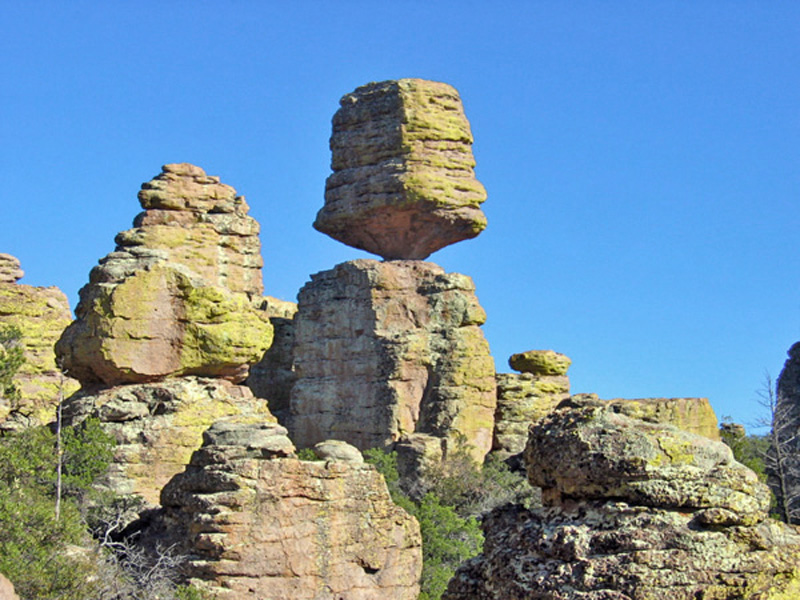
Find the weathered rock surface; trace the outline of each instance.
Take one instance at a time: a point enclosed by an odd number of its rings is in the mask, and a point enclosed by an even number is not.
[[[271,297],[262,298],[261,310],[268,316],[274,332],[272,344],[259,362],[251,366],[246,383],[257,397],[268,399],[271,413],[282,423],[286,423],[289,417],[290,395],[295,379],[293,360],[294,334],[294,316],[297,311],[297,303],[284,301]]]
[[[224,377],[236,382],[246,379],[249,364],[258,361],[270,344],[272,329],[267,316],[254,305],[262,291],[260,246],[257,222],[247,215],[248,206],[235,190],[190,164],[176,164],[163,166],[163,173],[143,186],[138,198],[145,211],[134,219],[134,228],[116,236],[117,248],[91,271],[89,284],[81,290],[75,321],[67,328],[55,349],[68,372],[84,384],[101,382],[107,385],[153,381],[170,376],[193,375]]]
[[[106,485],[119,494],[137,494],[153,505],[157,504],[161,489],[174,475],[183,471],[193,452],[201,446],[203,432],[215,422],[224,417],[246,423],[267,423],[275,420],[269,412],[265,400],[254,398],[248,387],[236,385],[221,379],[186,377],[165,380],[161,382],[125,385],[97,391],[83,390],[66,400],[64,412],[66,424],[77,423],[90,416],[98,418],[105,430],[113,435],[117,442],[114,459]]]
[[[19,600],[18,596],[15,592],[14,586],[4,575],[0,574],[0,600]]]
[[[486,198],[486,191],[474,177],[473,138],[457,91],[447,84],[415,79],[403,79],[365,85],[344,96],[334,117],[331,141],[333,173],[326,182],[325,204],[317,216],[313,227],[343,243],[391,259],[424,259],[433,252],[450,244],[477,236],[488,224],[479,206]]]
[[[63,385],[63,393],[68,396],[78,388],[77,381],[63,377],[56,366],[56,358],[53,346],[71,320],[71,313],[66,296],[57,287],[37,287],[15,283],[22,275],[18,260],[7,254],[0,254],[0,325],[14,325],[21,331],[25,360],[14,380],[20,392],[20,398],[16,400],[0,398],[0,429],[15,429],[48,423],[54,420],[59,388]]]
[[[496,374],[497,388],[497,403],[492,452],[502,460],[520,454],[524,449],[527,442],[529,427],[554,410],[559,403],[569,397],[570,383],[566,374],[571,361],[565,355],[550,351],[531,351],[513,355],[508,361],[512,368],[524,371],[520,373],[500,373]]]
[[[790,599],[800,594],[800,536],[795,529],[767,518],[769,495],[754,473],[734,461],[726,445],[666,425],[645,422],[618,412],[613,405],[592,400],[569,402],[532,427],[525,458],[531,483],[542,487],[545,508],[530,511],[518,506],[499,508],[484,519],[485,546],[482,554],[460,567],[442,600],[519,600],[603,600]]]
[[[607,401],[613,406],[615,410],[634,418],[649,422],[671,424],[685,431],[714,440],[720,441],[718,420],[707,398],[643,398],[641,399],[612,399]]]
[[[513,369],[519,372],[542,376],[565,376],[571,364],[571,359],[560,353],[550,350],[532,350],[512,355],[509,359],[509,366]]]
[[[447,274],[437,265],[416,261],[381,262],[363,259],[344,263],[314,276],[299,293],[299,306],[295,321],[295,372],[297,379],[292,390],[290,432],[297,446],[309,446],[329,438],[345,440],[362,450],[374,447],[388,447],[406,434],[423,433],[451,441],[462,434],[473,447],[476,458],[481,459],[490,448],[496,399],[493,362],[480,326],[486,317],[476,298],[472,281],[462,274]]]
[[[369,600],[417,600],[421,567],[421,540],[416,520],[391,502],[384,480],[371,465],[333,459],[311,462],[296,460],[285,429],[277,425],[237,426],[218,422],[205,434],[203,447],[195,453],[186,471],[174,477],[161,494],[163,509],[145,533],[146,538],[177,544],[177,550],[190,557],[185,570],[194,583],[227,600]]]
[[[769,451],[768,482],[778,502],[778,508],[790,523],[800,524],[800,343],[795,343],[788,352],[788,358],[778,379],[772,421],[772,429],[774,433],[773,444]],[[780,470],[785,474],[780,478]]]

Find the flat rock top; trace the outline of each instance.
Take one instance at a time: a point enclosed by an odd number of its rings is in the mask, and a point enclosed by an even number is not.
[[[0,253],[0,283],[15,283],[24,276],[24,272],[20,269],[20,261],[15,257],[9,254]]]
[[[528,373],[536,375],[566,375],[571,363],[571,359],[565,355],[551,350],[530,350],[525,352],[512,355],[509,359],[509,364],[512,369],[524,373]]]
[[[485,188],[475,179],[471,131],[457,91],[447,84],[417,79],[403,79],[367,84],[344,96],[334,117],[331,142],[333,173],[326,182],[325,206],[321,209],[314,224],[315,228],[348,245],[377,254],[387,259],[423,259],[439,248],[478,235],[486,226],[486,219],[479,207],[486,198]]]

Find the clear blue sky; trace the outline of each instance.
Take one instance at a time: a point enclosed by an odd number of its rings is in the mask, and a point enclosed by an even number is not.
[[[266,293],[291,300],[311,274],[364,255],[311,229],[329,171],[330,120],[342,95],[369,81],[415,76],[448,82],[460,91],[475,138],[476,172],[488,191],[488,229],[477,239],[450,246],[429,258],[449,270],[472,275],[489,318],[485,328],[499,371],[513,352],[547,347],[570,355],[573,391],[599,393],[602,397],[707,396],[718,413],[749,424],[758,416],[756,397],[765,370],[777,377],[789,346],[800,339],[800,194],[800,3],[745,1],[418,1],[75,1],[0,1],[0,203],[0,251],[18,255],[27,274],[22,283],[60,286],[74,304],[93,264],[113,249],[114,234],[128,228],[139,210],[136,191],[168,162],[194,162],[244,194],[261,225]]]

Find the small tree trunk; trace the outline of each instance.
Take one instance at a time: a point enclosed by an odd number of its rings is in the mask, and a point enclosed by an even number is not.
[[[62,442],[62,409],[64,397],[64,377],[63,374],[59,377],[59,385],[57,411],[56,430],[56,452],[57,456],[55,513],[55,518],[57,522],[60,518],[62,487],[63,453]]]

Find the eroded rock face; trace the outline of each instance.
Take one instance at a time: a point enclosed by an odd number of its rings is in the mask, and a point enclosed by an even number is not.
[[[778,501],[778,508],[790,523],[800,524],[800,434],[800,370],[800,343],[796,343],[789,350],[787,360],[777,382],[777,390],[772,418],[772,426],[774,434],[774,441],[778,442],[780,453],[776,452],[775,443],[770,449],[770,467],[768,468],[769,484]],[[776,467],[780,464],[782,472],[790,474],[779,478],[779,471]]]
[[[416,520],[391,502],[384,480],[371,465],[329,457],[324,461],[309,462],[296,460],[285,429],[277,425],[243,426],[218,423],[205,434],[203,447],[193,455],[190,466],[167,485],[162,494],[163,509],[145,534],[145,540],[155,538],[165,543],[176,543],[179,551],[190,557],[185,570],[194,583],[227,600],[338,600],[345,597],[349,600],[417,600],[421,567],[421,540]]]
[[[269,412],[265,400],[255,398],[247,387],[232,384],[226,380],[190,377],[165,380],[161,382],[125,385],[97,391],[83,390],[66,401],[64,411],[66,424],[74,424],[90,416],[98,418],[105,431],[113,435],[116,440],[115,454],[106,485],[118,494],[136,494],[152,505],[157,505],[161,489],[174,475],[183,471],[193,452],[201,446],[203,432],[215,422],[224,417],[246,423],[267,423],[276,421]]]
[[[492,452],[502,460],[521,454],[527,442],[529,426],[554,410],[559,403],[569,397],[570,383],[566,374],[571,362],[565,355],[548,350],[527,352],[513,355],[509,360],[509,364],[522,373],[500,373],[496,374],[497,388],[497,403]]]
[[[334,119],[331,141],[333,173],[326,182],[325,205],[318,214],[313,227],[343,243],[391,259],[423,259],[444,246],[477,236],[486,226],[486,219],[480,208],[487,194],[474,175],[474,160],[471,149],[473,138],[457,91],[447,84],[415,79],[402,79],[368,84],[343,97]]]
[[[480,326],[486,317],[475,296],[472,281],[464,275],[446,273],[437,265],[416,261],[393,261],[355,260],[318,274],[299,292],[299,306],[295,321],[295,384],[292,390],[290,432],[298,446],[310,446],[329,437],[346,441],[361,449],[390,446],[405,434],[426,433],[450,441],[462,434],[473,447],[476,458],[481,459],[490,448],[496,399],[493,362]]]
[[[56,358],[53,346],[71,320],[71,313],[66,296],[57,287],[37,287],[16,283],[23,274],[17,259],[7,254],[0,254],[0,325],[13,325],[21,330],[25,361],[13,379],[21,394],[18,400],[0,398],[0,429],[16,429],[49,423],[55,419],[55,411],[60,389],[66,396],[75,391],[79,385],[74,379],[63,378],[56,365]]]
[[[649,422],[671,424],[682,430],[717,441],[720,440],[718,420],[707,398],[643,398],[641,399],[612,399],[607,401],[613,406],[615,410],[634,418]]]
[[[530,511],[517,506],[498,509],[484,519],[485,544],[483,554],[460,567],[442,600],[522,599],[555,600],[677,600],[754,598],[789,599],[800,593],[797,565],[800,537],[795,529],[767,518],[769,495],[754,473],[734,461],[726,445],[663,424],[649,423],[627,416],[608,403],[588,399],[567,403],[532,427],[525,455],[530,483],[543,487],[544,508]]]
[[[138,198],[145,211],[135,218],[134,228],[117,235],[117,248],[92,270],[89,283],[81,291],[75,321],[67,328],[55,349],[67,371],[84,384],[103,383],[107,385],[153,381],[171,376],[196,375],[223,377],[239,383],[247,377],[248,365],[258,361],[271,343],[272,328],[267,317],[257,306],[262,289],[260,247],[257,222],[247,215],[248,206],[232,188],[205,174],[201,168],[186,164],[163,166],[163,173],[143,186]]]

